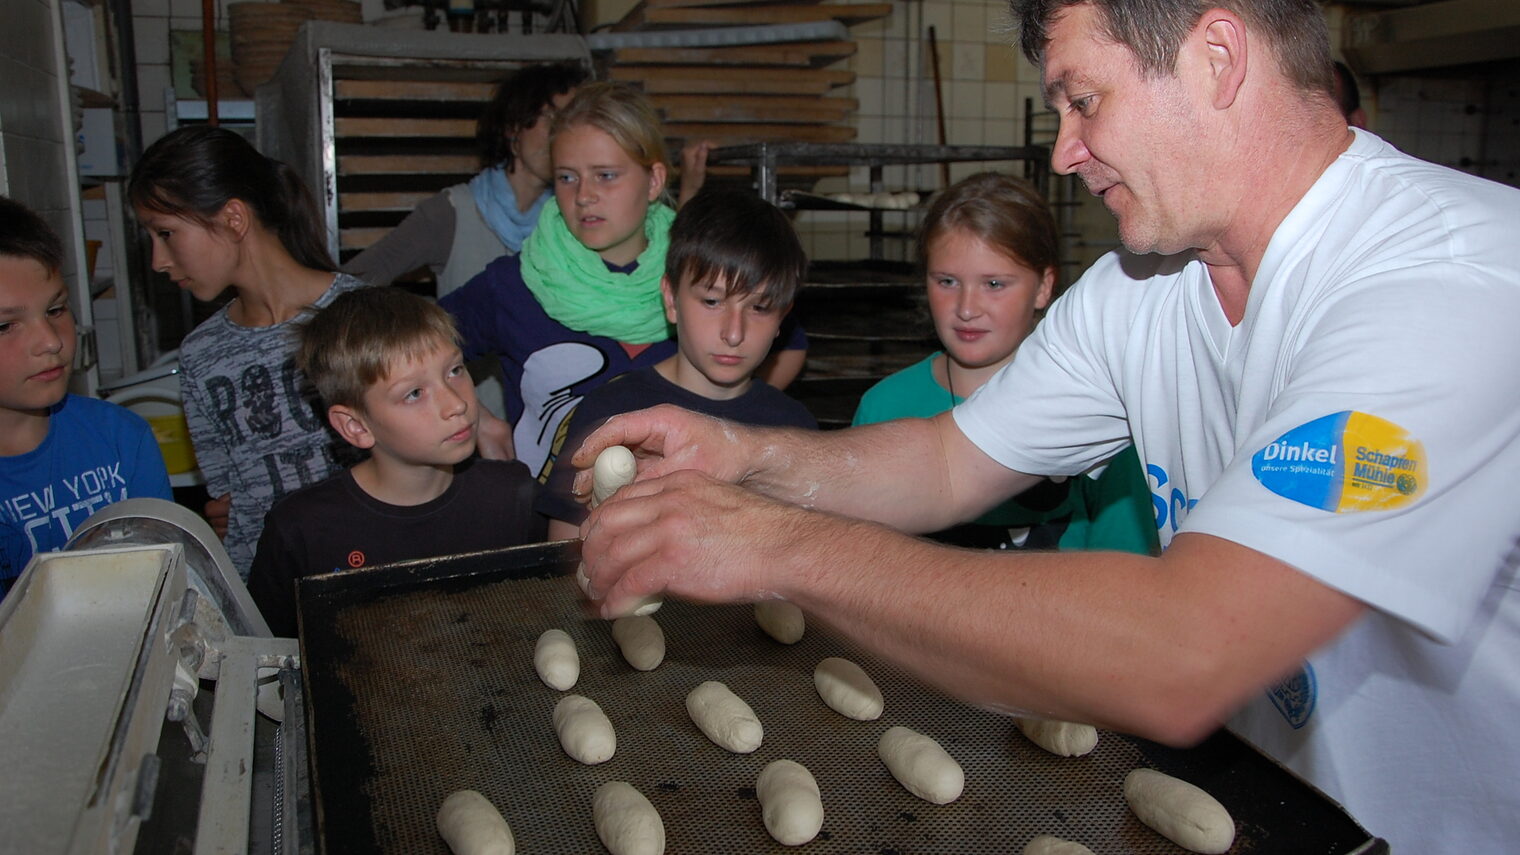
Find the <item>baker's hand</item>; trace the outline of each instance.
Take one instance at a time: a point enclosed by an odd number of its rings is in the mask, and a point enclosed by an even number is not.
[[[625,614],[644,598],[666,595],[703,603],[746,602],[783,594],[789,589],[793,568],[816,566],[807,557],[813,544],[829,542],[821,533],[840,519],[779,502],[692,470],[682,470],[626,486],[592,512],[580,529],[583,536],[582,555],[589,581],[586,592],[605,617]]]
[[[515,446],[513,438],[513,425],[482,408],[480,412],[477,428],[477,449],[483,458],[491,460],[515,460]]]
[[[633,451],[638,462],[638,481],[662,476],[681,469],[695,469],[719,480],[738,484],[751,470],[749,449],[756,446],[752,429],[670,405],[662,405],[652,408],[614,416],[587,437],[570,460],[577,469],[572,493],[581,502],[589,502],[592,486],[592,467],[599,453],[611,445],[624,445]]]
[[[204,515],[213,530],[219,538],[225,539],[227,532],[230,513],[230,493],[225,493],[220,496],[211,499],[204,505]]]

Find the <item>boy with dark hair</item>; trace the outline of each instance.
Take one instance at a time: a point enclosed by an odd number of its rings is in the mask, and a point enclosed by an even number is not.
[[[677,353],[657,364],[619,376],[586,396],[567,421],[565,448],[575,449],[585,435],[611,416],[664,403],[747,424],[817,429],[816,419],[797,401],[753,376],[774,341],[806,275],[807,259],[789,220],[781,211],[751,192],[715,190],[700,193],[680,209],[671,227],[661,287],[667,320],[676,327]],[[537,507],[548,518],[550,539],[573,538],[587,511],[572,497],[573,467],[559,464],[551,472]]]
[[[297,362],[323,399],[331,427],[346,441],[370,455],[344,473],[286,496],[268,514],[249,577],[249,590],[276,636],[295,637],[294,579],[304,576],[444,554],[491,549],[542,541],[546,521],[532,510],[538,486],[521,462],[474,459],[479,411],[472,383],[464,367],[451,316],[432,302],[397,288],[367,288],[343,293],[301,328]]]
[[[9,198],[0,197],[0,598],[7,594],[33,554],[62,548],[78,525],[100,508],[127,498],[152,497],[173,501],[172,492],[159,448],[146,421],[118,405],[67,393],[76,343],[74,322],[61,272],[63,249],[58,237],[37,214]]]

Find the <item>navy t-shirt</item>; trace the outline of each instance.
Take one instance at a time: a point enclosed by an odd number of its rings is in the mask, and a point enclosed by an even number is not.
[[[694,393],[667,380],[652,366],[616,378],[588,395],[569,417],[567,439],[562,448],[561,463],[551,469],[547,483],[534,508],[547,517],[578,524],[586,517],[586,507],[573,499],[571,492],[575,471],[568,462],[585,437],[612,416],[667,403],[728,420],[751,425],[817,429],[817,421],[801,403],[762,381],[754,380],[744,394],[729,400],[714,400]]]

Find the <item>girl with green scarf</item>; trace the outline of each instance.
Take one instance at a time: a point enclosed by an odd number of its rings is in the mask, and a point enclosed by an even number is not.
[[[439,302],[456,318],[467,360],[494,353],[500,360],[505,381],[507,423],[481,423],[482,454],[516,456],[540,479],[546,477],[561,442],[566,416],[586,393],[622,373],[659,362],[675,353],[676,346],[664,314],[660,285],[673,212],[665,189],[669,170],[662,126],[645,95],[626,84],[603,82],[584,85],[556,116],[550,131],[554,204],[546,205],[520,254],[496,259],[484,272]]]

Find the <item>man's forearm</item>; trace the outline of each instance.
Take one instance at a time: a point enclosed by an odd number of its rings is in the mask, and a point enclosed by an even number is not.
[[[1007,470],[984,456],[959,433],[947,413],[935,419],[905,419],[828,432],[803,432],[783,428],[756,432],[755,467],[742,483],[769,496],[809,507],[885,524],[899,530],[916,533],[934,532],[969,520],[1040,479]]]
[[[1001,711],[1088,722],[1175,744],[1188,744],[1204,737],[1248,697],[1336,634],[1362,612],[1362,605],[1271,559],[1234,544],[1198,535],[1180,539],[1181,552],[1160,559],[1121,553],[1009,553],[953,549],[897,535],[859,523],[844,521],[826,527],[834,545],[803,539],[779,591],[822,622],[968,702]]]

